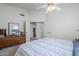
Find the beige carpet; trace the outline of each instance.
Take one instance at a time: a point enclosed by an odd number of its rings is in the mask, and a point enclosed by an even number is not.
[[[1,51],[0,49],[0,56],[14,56],[14,54],[15,54],[18,47],[18,45],[16,46],[14,46],[2,49]]]

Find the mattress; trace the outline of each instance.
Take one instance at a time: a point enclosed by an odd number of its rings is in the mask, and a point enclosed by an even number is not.
[[[15,56],[72,56],[73,54],[73,42],[68,40],[59,39],[55,38],[43,38],[41,39],[36,40],[29,42],[25,43],[20,46],[19,47],[16,53],[15,52]]]

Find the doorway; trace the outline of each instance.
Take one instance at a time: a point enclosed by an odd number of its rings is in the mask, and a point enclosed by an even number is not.
[[[43,24],[45,23],[41,22],[30,22],[31,34],[31,40],[33,40],[38,39],[43,37]]]

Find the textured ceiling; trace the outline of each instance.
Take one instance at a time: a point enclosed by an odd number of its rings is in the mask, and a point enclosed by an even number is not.
[[[36,9],[36,8],[41,6],[46,4],[44,3],[4,3],[11,6],[14,6],[26,9]]]

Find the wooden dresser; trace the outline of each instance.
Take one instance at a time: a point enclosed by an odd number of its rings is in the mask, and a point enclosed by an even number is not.
[[[0,29],[0,35],[2,35],[6,36],[6,29]]]
[[[5,48],[7,47],[16,45],[21,44],[26,42],[25,37],[24,35],[19,35],[21,36],[7,36],[4,38],[0,38],[0,49]]]

